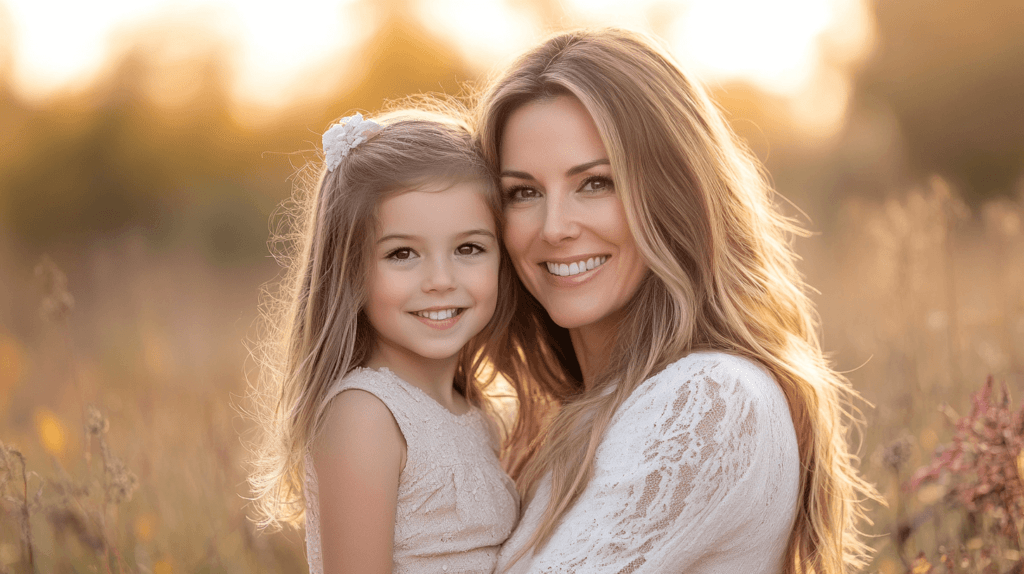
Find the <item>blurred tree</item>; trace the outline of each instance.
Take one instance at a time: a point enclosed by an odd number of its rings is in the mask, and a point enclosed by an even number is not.
[[[241,116],[230,96],[230,45],[195,15],[137,26],[119,40],[122,46],[104,73],[83,90],[62,93],[40,102],[23,101],[6,89],[5,47],[0,39],[0,129],[5,152],[0,159],[0,225],[27,255],[59,245],[80,249],[95,240],[140,227],[158,244],[177,243],[219,262],[264,257],[269,213],[289,193],[296,160],[291,153],[318,145],[318,135],[331,121],[355,109],[375,111],[387,101],[422,92],[458,93],[462,83],[476,76],[449,43],[425,32],[410,10],[410,0],[387,0],[353,8],[376,11],[376,24],[371,39],[354,54],[341,54],[314,80],[338,89],[297,103],[252,125],[240,123]]]
[[[10,11],[4,3],[0,1],[0,151],[0,172],[4,170],[3,166],[14,160],[14,143],[13,134],[16,123],[21,115],[17,102],[12,91],[12,82],[15,45],[14,24]],[[0,209],[3,205],[4,189],[0,184]]]
[[[329,103],[328,108],[332,114],[327,120],[336,119],[356,108],[374,111],[380,109],[387,102],[401,99],[410,95],[428,92],[460,94],[463,83],[474,79],[476,74],[463,60],[450,42],[432,35],[415,19],[412,0],[378,0],[370,3],[378,13],[379,26],[368,42],[347,59],[347,76],[353,79],[335,101]]]
[[[911,166],[920,172],[938,172],[952,179],[974,200],[1011,191],[1024,174],[1024,33],[1024,5],[1018,0],[989,0],[983,3],[969,0],[874,0],[878,40],[877,52],[857,79],[857,97],[861,106],[883,101],[895,115]]]

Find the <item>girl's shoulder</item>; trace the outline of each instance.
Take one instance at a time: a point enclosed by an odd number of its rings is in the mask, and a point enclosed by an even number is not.
[[[344,419],[372,428],[397,423],[401,427],[396,411],[401,411],[397,407],[396,398],[400,391],[385,373],[368,368],[357,368],[333,383],[325,394],[319,407],[318,418],[327,419],[338,418],[340,413],[345,413]]]
[[[342,378],[335,381],[329,388],[322,401],[321,409],[325,408],[336,397],[344,391],[353,389],[362,390],[375,396],[389,408],[393,408],[393,402],[404,394],[404,390],[393,375],[386,369],[373,369],[361,367],[357,367]]]

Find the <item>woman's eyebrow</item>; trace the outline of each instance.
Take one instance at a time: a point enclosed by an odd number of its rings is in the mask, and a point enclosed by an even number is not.
[[[530,180],[534,180],[533,176],[525,172],[520,171],[508,170],[500,172],[499,177],[511,177],[519,179]]]
[[[577,175],[599,165],[610,165],[610,161],[606,158],[602,158],[574,166],[568,170],[565,175],[570,177]],[[505,170],[498,175],[501,177],[510,177],[527,180],[536,180],[533,176],[526,172],[511,170]]]
[[[599,165],[610,165],[610,161],[606,158],[602,158],[572,167],[566,173],[567,176],[573,176],[579,174]]]

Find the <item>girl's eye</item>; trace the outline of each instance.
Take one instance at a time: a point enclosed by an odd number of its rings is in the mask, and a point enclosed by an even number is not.
[[[586,179],[581,186],[581,191],[602,192],[614,190],[614,183],[611,178],[604,176],[593,176]]]
[[[540,196],[540,194],[536,189],[525,186],[515,186],[506,190],[505,194],[509,202],[517,202],[535,198]]]
[[[465,256],[474,255],[485,252],[484,247],[478,244],[472,243],[468,243],[459,246],[456,250],[456,254]]]
[[[386,257],[389,259],[402,261],[410,259],[413,257],[413,251],[409,248],[398,248],[388,253]]]

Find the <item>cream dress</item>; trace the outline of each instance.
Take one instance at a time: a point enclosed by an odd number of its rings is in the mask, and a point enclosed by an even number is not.
[[[550,481],[542,480],[516,531],[501,550],[496,572],[514,573],[771,574],[782,572],[785,552],[797,509],[800,469],[797,441],[786,399],[771,374],[753,361],[722,353],[698,352],[683,358],[641,384],[617,410],[596,452],[594,475],[575,504],[565,513],[546,546],[510,565],[536,528],[550,497]]]
[[[499,548],[513,530],[518,518],[518,496],[513,482],[501,468],[495,450],[496,444],[483,415],[476,407],[461,415],[453,414],[422,391],[386,369],[375,370],[359,368],[329,389],[324,405],[343,390],[359,389],[373,394],[388,407],[398,424],[407,444],[406,464],[400,476],[394,539],[394,573],[489,574],[493,571]],[[323,574],[322,566],[318,495],[319,489],[332,487],[318,484],[311,457],[306,455],[306,538],[308,563],[311,574]]]

